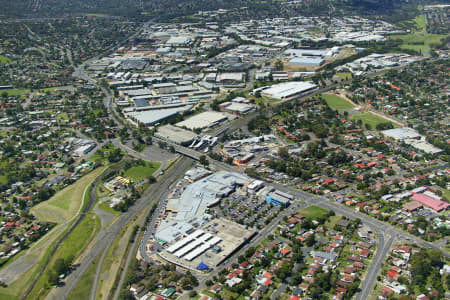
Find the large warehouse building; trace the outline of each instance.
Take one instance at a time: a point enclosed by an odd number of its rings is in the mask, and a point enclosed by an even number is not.
[[[396,140],[401,140],[407,144],[411,145],[417,149],[429,154],[439,154],[443,152],[443,149],[438,148],[426,141],[426,137],[422,135],[413,129],[408,127],[402,128],[396,128],[382,131],[383,134]]]
[[[177,123],[176,125],[180,127],[185,127],[191,130],[193,130],[197,128],[203,129],[212,127],[222,122],[227,120],[228,118],[225,114],[217,112],[207,111],[194,116],[184,121]]]
[[[197,136],[194,132],[187,130],[171,125],[167,125],[163,126],[160,126],[155,134],[156,137],[163,139],[170,142],[185,146],[189,145]]]
[[[261,95],[271,97],[277,99],[283,100],[290,99],[302,96],[307,92],[314,89],[318,86],[311,82],[288,82],[284,83],[278,84],[265,89],[261,93]]]
[[[321,66],[324,62],[324,60],[320,58],[299,57],[295,57],[289,61],[289,65],[306,66],[317,67]]]

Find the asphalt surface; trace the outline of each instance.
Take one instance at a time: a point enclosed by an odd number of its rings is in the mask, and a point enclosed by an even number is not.
[[[317,205],[333,211],[338,214],[354,219],[359,218],[363,224],[367,226],[378,235],[377,250],[360,288],[360,292],[356,295],[357,299],[367,299],[376,280],[376,276],[381,268],[384,259],[389,252],[394,240],[405,239],[409,241],[428,248],[441,250],[446,257],[450,257],[449,253],[441,249],[439,244],[435,244],[427,242],[406,232],[397,229],[389,224],[381,222],[366,215],[344,206],[336,202],[332,202],[325,198],[311,194],[276,183],[267,183],[277,189],[295,196],[297,200],[303,201],[306,205]],[[173,144],[177,152],[184,155],[197,160],[203,154],[192,149]],[[233,172],[242,172],[242,171],[224,163],[209,159],[210,164],[218,168]],[[274,229],[274,225],[264,228],[258,235],[258,237],[265,237]],[[210,278],[229,265],[234,259],[230,258],[227,265],[220,266],[214,270],[212,274],[208,274],[208,278]],[[280,219],[276,218],[272,224],[277,224]],[[255,239],[250,243],[253,245],[260,239]],[[386,243],[386,235],[391,236]],[[284,217],[285,213],[279,215]]]
[[[278,189],[293,194],[298,201],[302,201],[301,206],[293,205],[284,211],[267,226],[258,233],[256,237],[239,252],[222,265],[217,268],[211,273],[199,276],[200,287],[205,286],[205,281],[230,265],[240,253],[251,246],[259,244],[266,236],[272,232],[283,216],[293,213],[292,209],[297,210],[301,207],[314,204],[323,207],[350,218],[360,218],[363,224],[368,226],[377,233],[378,241],[377,251],[361,286],[361,291],[355,299],[367,299],[386,255],[390,250],[395,238],[400,237],[406,238],[410,241],[429,248],[439,249],[441,245],[428,243],[416,237],[370,217],[334,202],[330,202],[325,198],[313,195],[272,182],[271,185]],[[109,246],[122,229],[127,224],[131,221],[133,217],[148,205],[143,197],[126,213],[121,216],[118,221],[106,230],[98,235],[97,243],[83,260],[78,268],[68,276],[66,286],[57,289],[48,299],[63,299],[67,296],[92,262],[105,248]],[[150,188],[153,199],[160,199],[168,189],[171,184],[170,180],[175,180],[187,169],[188,159],[176,165],[168,175]],[[112,106],[113,96],[111,91],[99,85],[84,72],[84,65],[75,69],[74,76],[81,78],[99,87],[105,93],[105,103],[110,115],[121,128],[122,122],[117,116]],[[210,132],[211,135],[216,135],[245,126],[249,119],[259,114],[255,112],[242,118],[224,125]],[[187,148],[172,144],[176,149],[178,153],[197,160],[203,154]],[[147,160],[152,160],[147,153],[138,153],[116,140],[114,144],[133,156]],[[210,163],[218,168],[236,172],[243,172],[227,165],[210,159]],[[333,84],[318,89],[302,98],[321,93],[337,88],[338,84]],[[381,74],[385,71],[366,74],[366,76],[375,76]],[[275,106],[287,102],[292,100],[277,102]],[[450,257],[449,253],[442,251],[446,257]],[[385,239],[386,235],[391,236],[386,243]],[[140,245],[140,253],[145,252],[141,249],[143,241]],[[180,298],[187,298],[187,293]],[[350,81],[344,81],[339,84],[344,84]],[[156,214],[160,211],[158,206]],[[136,36],[138,32],[131,37]]]

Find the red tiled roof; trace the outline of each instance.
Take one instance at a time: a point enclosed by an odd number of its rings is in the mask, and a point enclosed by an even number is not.
[[[412,196],[412,200],[415,200],[421,203],[426,206],[430,207],[434,210],[439,212],[440,211],[446,209],[448,209],[449,206],[450,208],[450,204],[448,203],[434,198],[423,194],[415,194]]]

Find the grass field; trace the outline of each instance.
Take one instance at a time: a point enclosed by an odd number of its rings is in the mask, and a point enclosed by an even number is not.
[[[63,216],[66,216],[67,220],[76,215],[79,206],[83,197],[84,190],[102,170],[98,169],[85,176],[73,185],[78,189],[64,189],[49,200],[40,204],[31,210],[40,220],[59,223],[52,230],[36,242],[31,247],[27,252],[27,260],[32,259],[36,259],[36,263],[6,288],[0,287],[0,300],[7,299],[16,299],[26,288],[36,276],[41,269],[46,267],[45,263],[50,255],[52,246],[57,239],[73,222],[63,223],[65,220]],[[83,220],[83,223],[74,231],[68,241],[76,246],[73,250],[68,250],[67,241],[61,245],[53,259],[53,260],[61,255],[69,255],[85,247],[93,235],[88,233],[91,231],[93,220]],[[73,216],[68,213],[63,213],[61,209],[51,205],[49,203],[62,195],[61,194],[70,196],[69,201],[73,201],[79,203]],[[72,235],[77,239],[81,237],[86,237],[82,241],[73,239]],[[36,212],[36,207],[39,207],[45,211]],[[96,219],[95,226],[100,226],[100,221]],[[72,193],[67,192],[74,190]],[[78,197],[73,196],[78,194]]]
[[[112,214],[116,215],[116,216],[121,214],[121,212],[114,209],[110,207],[110,202],[108,201],[104,201],[98,205],[98,209],[99,208],[103,210]]]
[[[69,117],[67,113],[65,112],[63,113],[62,113],[56,116],[56,120],[61,121],[65,120],[69,120]]]
[[[425,32],[426,32],[426,20],[425,15],[418,15],[414,20],[415,23],[418,31]]]
[[[96,271],[100,257],[98,257],[89,267],[85,273],[83,275],[72,291],[68,296],[67,300],[72,300],[87,299],[89,298],[95,276]]]
[[[30,90],[28,89],[11,89],[7,90],[2,90],[0,93],[1,94],[5,92],[6,92],[8,96],[17,96],[25,94],[30,92]]]
[[[107,14],[99,13],[89,13],[85,14],[85,16],[92,17],[105,17],[109,16]]]
[[[314,206],[310,206],[300,211],[299,213],[305,217],[310,217],[308,218],[315,219],[321,217],[327,216],[329,211],[328,210],[318,206],[312,205]]]
[[[72,222],[67,222],[77,213],[82,201],[84,190],[103,169],[100,168],[87,175],[71,186],[58,193],[49,200],[38,205],[32,208],[32,212],[39,220],[59,223],[53,229],[30,247],[26,254],[27,256],[26,260],[35,259],[34,265],[30,268],[6,288],[0,287],[0,300],[7,299],[17,299],[20,295],[37,275],[39,271],[46,267],[45,263],[50,255],[52,248],[57,238],[61,236]],[[84,220],[80,225],[57,251],[52,260],[59,257],[78,253],[80,249],[84,248],[93,236],[92,229],[100,226],[100,220]],[[66,211],[50,204],[56,201],[59,205],[64,197],[69,201],[75,203],[68,206],[73,210]],[[36,211],[37,208],[43,211]],[[37,299],[33,297],[30,299]]]
[[[124,176],[130,179],[134,182],[138,182],[150,176],[157,170],[158,170],[161,164],[157,162],[146,162],[146,166],[135,166],[125,171]]]
[[[9,58],[2,55],[0,55],[0,64],[6,64],[12,62],[12,59]]]
[[[82,202],[84,192],[86,188],[94,179],[97,176],[103,171],[103,168],[97,168],[97,169],[88,174],[73,184],[60,191],[47,201],[41,203],[32,208],[31,212],[41,221],[55,222],[60,223],[60,217],[67,221],[76,215]]]
[[[352,115],[351,118],[352,121],[362,120],[364,127],[367,123],[368,124],[370,125],[372,130],[375,130],[377,125],[383,123],[392,123],[388,120],[370,113],[362,113],[360,114]],[[396,125],[394,124],[393,124],[394,126]]]
[[[340,73],[336,73],[335,75],[342,78],[344,80],[351,79],[352,77],[352,73],[348,72],[338,72]]]
[[[354,105],[342,98],[336,95],[328,94],[322,94],[322,96],[325,100],[326,102],[332,109],[342,111],[340,110],[350,109],[354,108]]]
[[[6,176],[2,175],[0,177],[0,183],[3,184],[7,184],[8,181]]]
[[[417,51],[426,54],[431,48],[431,44],[439,44],[442,39],[446,37],[445,35],[431,34],[427,33],[426,28],[426,21],[424,15],[418,16],[411,22],[415,28],[412,33],[403,35],[394,35],[389,38],[394,39],[399,39],[403,41],[403,43],[400,47],[403,49],[409,49]]]
[[[89,213],[75,229],[57,250],[53,256],[48,266],[50,266],[39,279],[28,298],[31,299],[44,299],[50,290],[48,283],[49,274],[55,261],[60,258],[66,259],[70,257],[78,257],[93,238],[101,226],[99,218],[94,214]]]

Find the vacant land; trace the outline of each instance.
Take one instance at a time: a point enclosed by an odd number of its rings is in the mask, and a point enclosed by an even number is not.
[[[326,102],[332,109],[342,111],[340,110],[350,109],[354,108],[354,105],[349,102],[341,97],[331,94],[322,94],[322,96],[325,100]]]
[[[313,206],[310,206],[300,211],[299,213],[305,217],[311,218],[312,219],[316,219],[318,218],[327,216],[329,212],[328,210],[318,206]]]
[[[67,221],[74,217],[77,213],[81,205],[85,189],[103,170],[103,168],[98,168],[80,179],[75,183],[60,191],[47,201],[41,203],[31,209],[31,211],[40,221],[44,221],[60,223],[61,222],[61,218]]]
[[[146,162],[145,166],[140,165],[132,167],[126,171],[125,170],[124,176],[130,179],[134,182],[139,182],[147,178],[153,174],[156,170],[158,170],[161,164],[156,162]]]
[[[351,120],[355,121],[360,120],[362,121],[365,127],[367,123],[371,128],[373,130],[375,130],[377,125],[379,124],[386,123],[391,123],[390,121],[381,117],[375,115],[371,113],[362,113],[360,114],[356,114],[352,116],[351,115]]]

